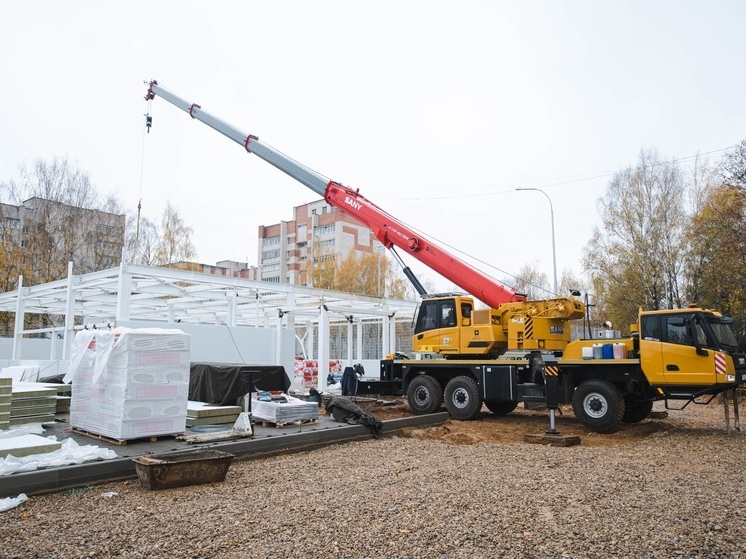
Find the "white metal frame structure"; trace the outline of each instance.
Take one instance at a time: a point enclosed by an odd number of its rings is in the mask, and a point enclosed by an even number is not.
[[[0,294],[0,311],[15,313],[15,329],[12,359],[19,355],[22,341],[25,335],[45,333],[64,338],[62,359],[69,359],[75,331],[87,327],[112,327],[122,321],[147,321],[155,324],[192,324],[294,329],[298,326],[319,325],[319,342],[328,338],[329,324],[351,322],[352,316],[357,321],[380,321],[384,324],[383,355],[387,354],[393,337],[385,326],[393,322],[392,317],[411,320],[416,310],[417,302],[365,296],[293,285],[273,283],[180,270],[122,263],[120,267],[76,276],[69,263],[68,278],[44,284],[25,287],[21,275],[18,290]],[[46,314],[59,316],[64,326],[24,330],[24,317],[29,314]],[[328,359],[328,344],[319,343],[319,362]]]

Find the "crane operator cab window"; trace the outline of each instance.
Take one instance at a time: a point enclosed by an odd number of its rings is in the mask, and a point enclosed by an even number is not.
[[[666,340],[670,343],[699,347],[715,347],[710,337],[704,329],[697,317],[686,315],[684,316],[673,316],[665,318],[666,334]]]
[[[455,301],[452,299],[442,299],[438,300],[425,301],[421,304],[415,330],[416,333],[439,328],[456,327],[456,314]]]
[[[663,317],[655,316],[642,316],[642,339],[648,341],[661,341],[681,345],[714,347],[712,340],[698,320],[692,319],[691,315],[674,315]]]
[[[451,327],[456,326],[455,310],[455,306],[453,301],[448,301],[441,305],[442,320],[441,321],[442,327]]]
[[[652,341],[660,341],[661,337],[658,316],[642,316],[642,339]]]
[[[462,326],[471,326],[471,320],[472,304],[468,302],[461,302],[461,306]]]

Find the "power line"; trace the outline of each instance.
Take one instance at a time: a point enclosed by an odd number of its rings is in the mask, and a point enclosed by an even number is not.
[[[413,201],[458,199],[484,197],[505,194],[514,190],[517,185],[532,185],[540,181],[534,180],[527,180],[518,182],[500,183],[475,187],[480,190],[489,188],[506,187],[510,188],[507,190],[500,190],[489,192],[440,196],[425,196],[409,197],[396,195],[395,199]],[[626,169],[619,169],[614,171],[609,171],[591,175],[571,175],[567,177],[560,177],[556,179],[550,179],[558,182],[548,182],[534,187],[537,188],[546,188],[578,183],[603,178],[610,177],[624,171]],[[738,144],[718,149],[674,159],[662,161],[654,164],[657,165],[685,162],[699,157],[723,152],[737,146]],[[381,197],[381,199],[394,199],[392,198]]]

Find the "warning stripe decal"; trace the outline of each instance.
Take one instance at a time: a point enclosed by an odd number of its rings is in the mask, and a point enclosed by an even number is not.
[[[559,367],[557,366],[545,366],[544,370],[546,375],[549,376],[558,376],[559,372]]]
[[[726,367],[725,356],[722,354],[716,352],[714,361],[715,365],[715,370],[716,374],[724,375],[727,371]]]
[[[532,339],[533,337],[533,322],[532,318],[528,318],[525,323],[524,328],[524,338],[527,339]]]

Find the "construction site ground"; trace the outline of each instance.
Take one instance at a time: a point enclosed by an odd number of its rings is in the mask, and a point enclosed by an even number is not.
[[[611,433],[602,434],[591,432],[576,420],[571,405],[562,405],[555,417],[555,428],[561,435],[580,436],[582,445],[592,447],[613,447],[626,445],[665,431],[680,430],[726,430],[725,407],[719,398],[707,405],[690,404],[683,409],[667,410],[663,402],[656,402],[650,417],[637,424],[621,424]],[[450,443],[466,445],[485,442],[496,444],[524,442],[525,435],[545,433],[550,428],[547,409],[526,409],[521,405],[506,416],[495,416],[484,407],[478,419],[470,421],[457,421],[450,418],[440,425],[423,428],[405,428],[405,434],[422,439],[439,440]],[[374,410],[374,414],[381,420],[413,416],[404,399],[396,405]],[[729,406],[730,426],[734,430],[734,410],[731,402]],[[746,408],[743,398],[738,406],[742,410]]]
[[[317,424],[283,429],[259,425],[254,438],[222,445],[238,455],[224,481],[151,492],[134,479],[88,481],[72,489],[32,494],[25,502],[1,515],[0,552],[2,559],[104,557],[136,558],[209,557],[224,559],[280,557],[352,559],[382,557],[401,559],[500,557],[508,559],[594,558],[599,557],[656,559],[666,557],[746,559],[746,490],[742,431],[726,433],[723,402],[666,412],[657,404],[654,417],[604,435],[588,433],[566,407],[556,421],[560,433],[580,436],[581,444],[566,448],[526,443],[522,437],[548,429],[548,411],[519,409],[501,418],[484,411],[475,421],[452,421],[443,413],[414,417],[402,401],[389,406],[375,406],[369,411],[384,423],[383,438],[374,441],[366,427],[336,424],[322,411]],[[130,456],[179,447],[176,441],[132,443],[116,449],[119,459],[89,465],[111,475],[116,467],[131,467]],[[68,468],[84,474],[86,465]]]
[[[136,476],[132,459],[143,455],[158,454],[203,448],[208,448],[232,453],[240,459],[255,458],[269,455],[295,452],[372,437],[369,427],[336,422],[326,414],[323,405],[319,411],[319,421],[311,424],[278,428],[272,424],[255,421],[253,437],[191,444],[173,437],[159,437],[157,441],[134,440],[122,445],[105,439],[93,438],[72,430],[66,416],[59,416],[54,423],[44,425],[46,436],[54,435],[59,440],[72,437],[79,445],[94,445],[114,450],[117,459],[52,468],[0,477],[0,497],[13,496],[23,492],[30,494],[52,492],[67,488]],[[443,442],[457,445],[526,443],[526,436],[538,437],[540,443],[550,426],[548,409],[527,409],[521,406],[506,416],[496,416],[484,408],[476,419],[467,421],[452,420],[443,408],[439,413],[419,416],[410,411],[405,398],[391,398],[384,400],[359,402],[377,419],[383,422],[383,435]],[[582,446],[607,448],[631,446],[665,432],[709,433],[726,431],[725,410],[722,400],[705,405],[691,404],[682,410],[666,410],[663,403],[657,403],[650,417],[637,424],[620,424],[613,432],[602,434],[591,432],[576,420],[570,405],[562,405],[555,415],[555,429],[560,435],[578,438]],[[731,430],[735,432],[734,410],[729,406]]]

